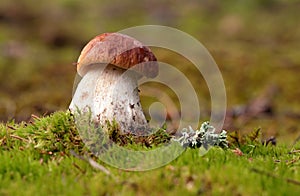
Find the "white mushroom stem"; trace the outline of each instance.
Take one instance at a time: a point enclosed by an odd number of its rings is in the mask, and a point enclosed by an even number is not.
[[[122,132],[126,132],[135,133],[139,130],[148,128],[148,124],[146,120],[140,103],[140,99],[138,93],[138,87],[137,83],[138,77],[137,73],[133,71],[126,71],[113,65],[107,65],[104,70],[98,66],[94,66],[94,68],[89,70],[79,83],[69,108],[74,112],[78,109],[83,112],[88,112],[90,109],[93,120],[97,123],[105,125],[107,120],[110,121],[116,120]]]

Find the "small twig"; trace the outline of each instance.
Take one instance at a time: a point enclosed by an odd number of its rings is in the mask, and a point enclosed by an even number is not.
[[[103,166],[97,163],[97,162],[90,158],[88,158],[88,161],[92,167],[103,172],[108,175],[110,175],[110,174],[109,170],[108,170]]]
[[[290,152],[289,153],[289,154],[298,153],[300,153],[300,150],[294,150]]]
[[[300,157],[293,159],[292,160],[287,162],[287,163],[285,164],[290,165],[300,160]]]
[[[76,167],[74,168],[76,168],[83,174],[86,172],[75,163],[72,164]]]
[[[34,120],[35,119],[39,120],[41,118],[35,115],[36,114],[31,114],[31,116]]]
[[[250,170],[254,172],[259,174],[266,175],[266,176],[278,179],[279,179],[281,178],[277,176],[272,173],[260,170],[256,168],[251,168]],[[300,181],[299,181],[292,179],[288,178],[284,178],[285,181],[292,184],[299,185],[300,187]]]
[[[16,130],[16,128],[10,125],[7,125],[8,128],[14,130]]]
[[[80,160],[85,160],[85,158],[84,157],[79,155],[72,150],[70,150],[70,154],[77,158],[82,159]]]
[[[286,181],[293,184],[298,185],[300,186],[300,181],[298,181],[293,179],[287,178]]]
[[[111,175],[110,171],[108,170],[103,166],[94,161],[94,160],[90,158],[86,158],[82,156],[79,155],[72,150],[71,149],[70,153],[77,158],[78,158],[87,162],[95,169],[99,170],[103,172],[108,175]]]
[[[19,136],[15,135],[10,135],[10,137],[17,139],[24,142],[30,142],[28,140]]]

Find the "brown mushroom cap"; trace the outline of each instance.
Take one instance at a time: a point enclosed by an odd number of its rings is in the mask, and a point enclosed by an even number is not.
[[[156,58],[149,48],[145,46],[140,42],[133,38],[119,33],[105,33],[97,36],[88,43],[83,49],[78,59],[77,64],[77,71],[80,76],[84,76],[88,70],[89,65],[98,64],[112,64],[118,67],[125,69],[129,69],[133,67],[133,70],[147,77],[153,78],[157,76],[158,72],[158,66]],[[136,65],[140,63],[143,64]]]

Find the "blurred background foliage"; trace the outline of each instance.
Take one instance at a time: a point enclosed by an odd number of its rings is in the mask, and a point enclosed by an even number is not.
[[[42,115],[67,108],[71,100],[73,84],[76,73],[75,63],[82,48],[89,40],[98,34],[106,32],[114,32],[133,26],[149,24],[166,25],[186,32],[198,39],[211,53],[219,67],[223,75],[227,93],[228,113],[225,128],[232,130],[242,129],[246,131],[261,126],[266,138],[272,135],[279,136],[284,142],[299,136],[300,102],[299,78],[300,64],[300,0],[242,0],[238,1],[228,0],[224,1],[214,0],[190,0],[186,1],[166,0],[161,1],[147,0],[134,1],[128,0],[111,1],[107,0],[57,0],[47,1],[25,0],[1,0],[0,5],[0,121],[14,120],[19,121],[29,119],[32,113]],[[204,119],[209,117],[210,101],[209,93],[204,80],[195,75],[191,68],[185,70],[198,92]],[[179,55],[163,49],[153,49],[156,55],[160,61],[172,64],[183,69],[189,62]]]

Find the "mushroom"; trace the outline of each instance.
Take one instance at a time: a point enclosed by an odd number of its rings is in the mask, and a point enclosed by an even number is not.
[[[72,112],[79,110],[82,112],[91,112],[92,119],[97,123],[104,125],[109,121],[115,120],[118,124],[120,129],[123,133],[132,133],[137,134],[138,131],[149,129],[148,124],[142,109],[138,92],[138,80],[144,76],[152,78],[158,76],[158,66],[156,58],[149,48],[145,46],[140,42],[133,38],[119,33],[105,33],[95,37],[84,47],[77,61],[77,72],[82,78],[74,94],[73,98],[69,107]]]

